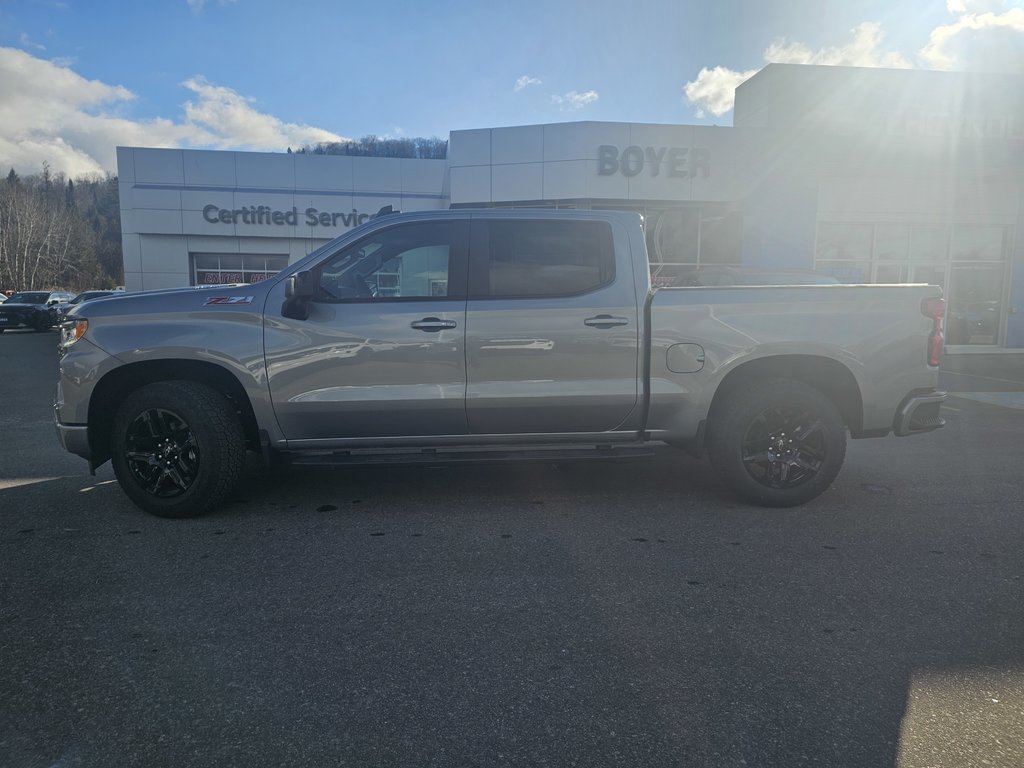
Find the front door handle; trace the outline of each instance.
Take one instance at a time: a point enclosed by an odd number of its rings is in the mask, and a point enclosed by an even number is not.
[[[452,320],[444,320],[434,317],[426,317],[421,320],[412,322],[410,327],[427,332],[438,332],[445,329],[451,329],[457,327],[456,321]]]
[[[585,325],[601,329],[606,329],[614,327],[627,325],[629,322],[628,318],[611,316],[612,315],[603,314],[588,318],[584,322]]]

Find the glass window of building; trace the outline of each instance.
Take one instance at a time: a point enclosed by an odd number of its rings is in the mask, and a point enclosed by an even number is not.
[[[923,224],[819,222],[816,252],[816,268],[845,282],[858,283],[927,283],[943,287],[948,303],[946,326],[946,345],[994,345],[999,343],[1004,320],[1004,292],[1007,280],[1006,228],[998,225],[981,224],[927,225]]]
[[[192,285],[206,285],[254,283],[269,279],[288,265],[288,255],[216,254],[208,254],[196,253],[191,255],[192,269]]]

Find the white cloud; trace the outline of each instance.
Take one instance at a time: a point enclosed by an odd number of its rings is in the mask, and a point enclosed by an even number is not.
[[[119,145],[162,147],[201,147],[282,151],[286,147],[322,141],[342,141],[342,136],[308,125],[285,122],[256,108],[251,100],[233,90],[196,77],[182,83],[194,96],[184,104],[184,114],[176,119],[161,118],[135,119],[123,116],[136,96],[127,88],[84,78],[69,68],[14,48],[0,48],[0,168],[12,166],[20,172],[38,172],[44,160],[55,170],[72,176],[116,170],[115,147]]]
[[[597,101],[599,97],[598,91],[590,90],[581,93],[574,90],[562,95],[552,95],[551,99],[554,104],[558,105],[564,110],[577,110]]]
[[[947,9],[950,14],[957,15],[969,13],[1001,12],[1005,7],[1003,0],[947,0]]]
[[[260,112],[252,106],[252,100],[227,87],[214,85],[200,76],[185,81],[182,85],[198,96],[197,101],[189,101],[184,104],[186,124],[208,132],[217,138],[211,143],[215,146],[224,148],[242,146],[249,148],[266,150],[279,149],[284,146],[331,141],[340,141],[341,137],[322,129],[302,124],[287,123],[272,115]]]
[[[912,66],[911,62],[898,52],[882,50],[884,34],[879,23],[865,22],[851,30],[851,39],[843,45],[824,47],[814,50],[798,42],[791,42],[781,39],[771,42],[762,55],[767,63],[783,63],[906,68]],[[742,72],[719,66],[712,69],[706,68],[702,69],[695,80],[687,82],[683,88],[687,101],[696,108],[698,118],[708,113],[717,116],[724,114],[733,108],[735,87],[759,71],[755,69]]]
[[[1020,73],[1024,71],[1024,8],[1003,9],[1002,3],[982,3],[951,0],[947,6],[952,13],[961,15],[954,22],[932,29],[927,45],[919,51],[919,57],[926,66],[941,70],[962,69]]]
[[[530,86],[539,85],[543,84],[541,80],[527,75],[523,75],[516,80],[513,90],[515,92],[521,91]]]
[[[884,32],[877,22],[864,22],[851,30],[851,39],[843,45],[824,47],[814,50],[799,42],[773,41],[764,52],[765,62],[872,67],[907,68],[917,65],[940,70],[975,70],[995,72],[1024,73],[1024,8],[1019,0],[947,0],[946,7],[955,20],[931,30],[928,42],[918,53],[916,63],[900,52],[883,50]],[[688,102],[695,107],[697,116],[702,117],[707,113],[719,116],[732,109],[735,88],[758,70],[741,72],[720,66],[712,68],[702,68],[695,79],[686,83],[683,90]]]
[[[719,66],[712,68],[702,68],[695,80],[687,82],[684,87],[685,96],[691,104],[697,107],[696,116],[702,118],[708,113],[718,117],[733,109],[734,91],[738,85],[755,74],[758,70],[751,70],[740,72]]]
[[[884,35],[880,25],[874,22],[864,22],[851,30],[851,40],[843,46],[825,47],[813,51],[800,43],[790,43],[783,40],[774,41],[764,52],[765,61],[769,63],[787,63],[844,66],[907,68],[912,66],[910,61],[898,52],[889,52],[882,50]]]

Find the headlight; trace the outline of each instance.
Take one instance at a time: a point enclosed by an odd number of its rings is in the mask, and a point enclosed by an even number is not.
[[[61,335],[61,347],[66,348],[73,344],[85,335],[89,322],[85,319],[76,319],[64,323],[60,325]]]

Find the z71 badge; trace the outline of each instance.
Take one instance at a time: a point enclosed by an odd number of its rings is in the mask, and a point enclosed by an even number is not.
[[[210,297],[205,301],[205,305],[230,305],[251,304],[253,300],[254,296],[218,296],[214,297]]]

